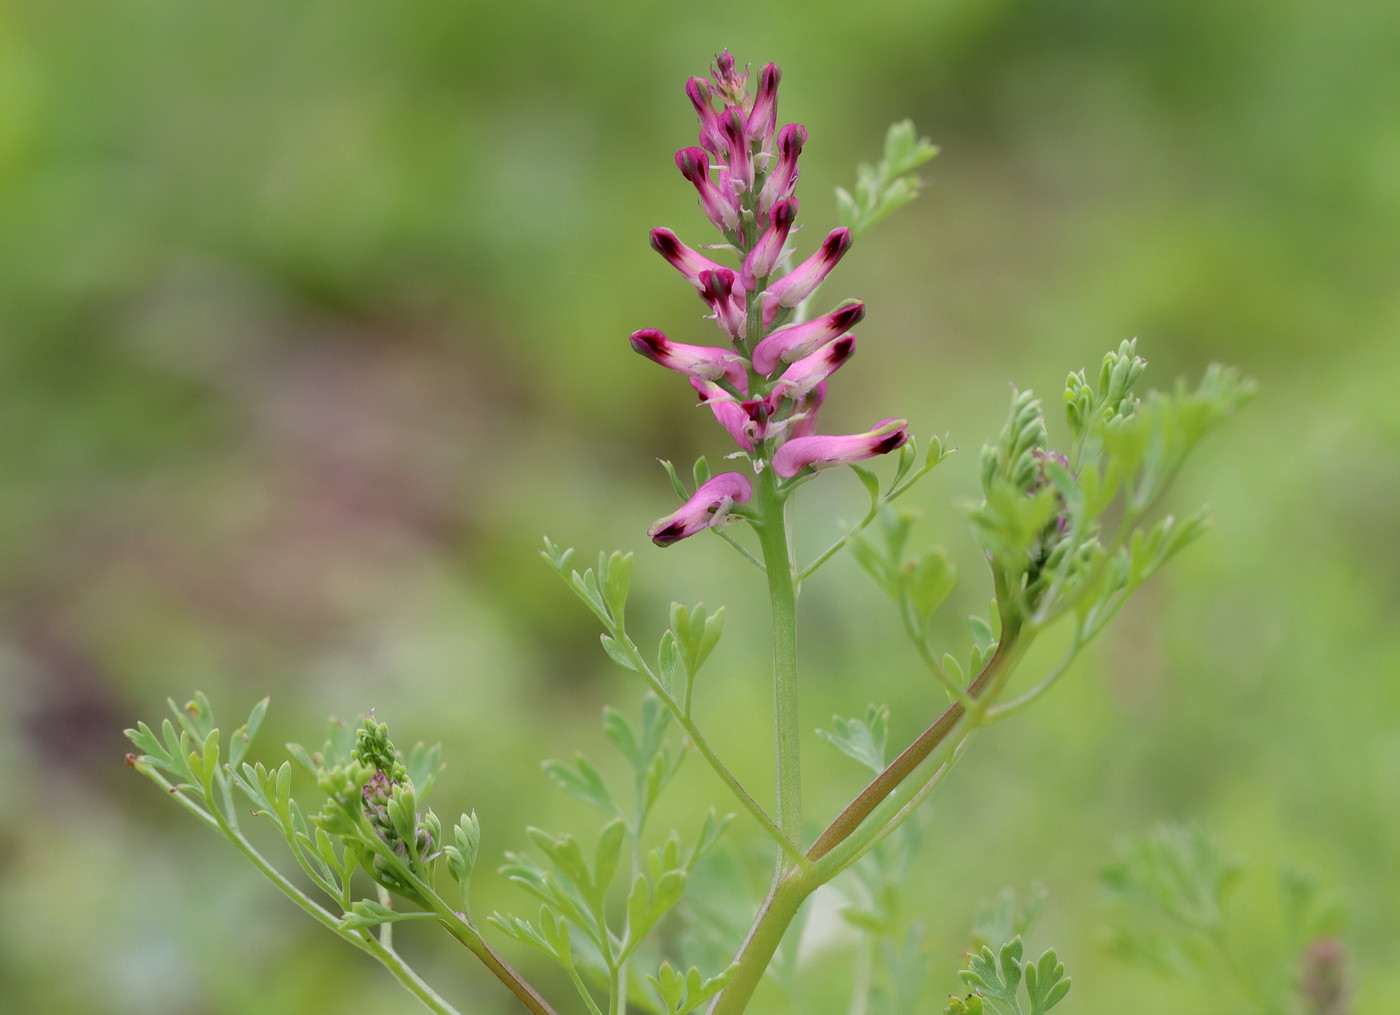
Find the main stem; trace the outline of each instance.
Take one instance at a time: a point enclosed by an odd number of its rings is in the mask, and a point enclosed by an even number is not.
[[[802,831],[799,700],[797,675],[796,608],[797,585],[786,525],[785,504],[777,489],[777,478],[766,460],[765,467],[757,476],[757,505],[761,515],[758,532],[769,587],[773,638],[773,679],[777,818],[780,829],[791,842],[800,843]],[[780,857],[779,872],[785,860]]]

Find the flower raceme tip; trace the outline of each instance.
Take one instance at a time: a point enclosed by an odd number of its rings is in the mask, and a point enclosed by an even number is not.
[[[763,65],[750,92],[750,73],[726,52],[715,58],[710,78],[691,77],[685,89],[699,120],[698,144],[675,152],[676,167],[697,192],[702,212],[724,239],[712,247],[689,247],[671,229],[653,228],[649,243],[697,290],[725,341],[720,347],[673,342],[658,329],[643,329],[630,335],[635,351],[684,376],[758,473],[770,467],[779,478],[792,479],[810,470],[857,461],[894,450],[908,440],[905,421],[888,418],[866,434],[820,435],[818,410],[827,396],[828,380],[853,354],[856,340],[849,330],[864,318],[864,304],[849,300],[821,317],[783,326],[796,309],[814,294],[851,247],[851,229],[832,229],[816,250],[798,263],[788,243],[797,233],[799,200],[793,195],[807,130],[799,124],[777,125],[777,93],[782,74],[774,64]],[[754,495],[748,479],[736,471],[703,483],[682,508],[653,525],[649,534],[662,547],[730,518],[731,509]],[[707,255],[713,250],[737,254],[737,267],[729,267]]]

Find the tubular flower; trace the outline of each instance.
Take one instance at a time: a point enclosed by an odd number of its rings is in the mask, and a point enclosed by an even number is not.
[[[751,291],[756,290],[759,280],[766,280],[778,264],[788,237],[798,212],[799,202],[794,198],[775,203],[769,214],[769,225],[745,258],[740,277],[743,287]]]
[[[770,62],[761,69],[759,86],[746,119],[746,132],[752,143],[758,148],[765,149],[771,145],[776,126],[777,112],[777,88],[782,75],[777,65]]]
[[[777,202],[791,196],[795,188],[798,175],[797,161],[808,136],[804,127],[798,124],[787,124],[779,131],[776,140],[777,160],[770,170],[758,200],[757,211],[759,215],[764,214]]]
[[[735,290],[737,275],[728,269],[706,270],[700,273],[700,295],[711,308],[718,326],[737,344],[743,339],[746,329],[746,309],[743,293]]]
[[[724,140],[719,128],[718,117],[711,103],[709,82],[702,78],[694,77],[687,81],[686,92],[695,108],[700,124],[699,142],[702,148],[716,154],[724,151]]]
[[[692,378],[691,383],[699,395],[701,403],[709,406],[716,419],[738,445],[746,451],[752,452],[754,448],[752,433],[752,421],[744,406],[715,382]]]
[[[890,418],[882,421],[866,433],[840,436],[820,435],[798,437],[790,440],[779,448],[773,458],[773,466],[777,475],[783,478],[792,478],[808,467],[818,468],[851,463],[887,453],[900,447],[908,440],[907,420]]]
[[[680,272],[690,283],[698,288],[704,288],[699,275],[704,271],[729,270],[682,243],[670,229],[656,228],[651,231],[651,246]]]
[[[630,341],[634,350],[662,366],[693,378],[711,381],[726,380],[734,387],[741,389],[746,384],[747,374],[743,360],[734,354],[717,348],[672,342],[660,330],[644,329],[631,334]]]
[[[816,290],[850,247],[851,231],[843,227],[831,231],[820,248],[785,276],[770,285],[763,299],[763,315],[765,327],[770,326],[780,310],[793,308]]]
[[[726,522],[733,504],[749,502],[752,495],[751,481],[740,472],[728,472],[716,476],[701,485],[690,499],[676,511],[654,523],[647,533],[657,546],[667,546],[707,528]]]
[[[727,235],[736,232],[739,226],[739,208],[721,192],[710,177],[710,165],[708,153],[702,148],[690,147],[676,152],[675,160],[684,177],[696,187],[702,208],[706,215],[715,226]]]
[[[720,128],[726,144],[728,177],[729,184],[737,192],[749,191],[754,181],[754,170],[751,147],[746,131],[743,112],[739,107],[730,106],[720,117]]]
[[[788,326],[775,331],[760,341],[754,349],[752,359],[754,371],[768,377],[783,363],[792,363],[841,336],[863,318],[865,310],[863,303],[854,302],[845,305],[828,314],[804,323]]]
[[[828,344],[817,351],[796,361],[779,377],[772,390],[771,399],[783,398],[798,399],[823,382],[853,355],[855,348],[855,337],[848,335]]]

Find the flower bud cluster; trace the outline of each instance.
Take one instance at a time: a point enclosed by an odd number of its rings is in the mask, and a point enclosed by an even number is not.
[[[777,127],[778,66],[770,63],[759,70],[757,89],[749,90],[749,71],[740,72],[727,51],[716,58],[711,79],[692,77],[685,88],[699,118],[698,146],[681,149],[674,159],[683,176],[696,188],[701,209],[738,257],[739,267],[729,267],[684,244],[670,229],[658,228],[651,232],[651,245],[695,287],[728,345],[704,346],[675,342],[654,328],[632,334],[632,349],[661,365],[686,376],[701,400],[758,471],[770,467],[780,479],[791,480],[814,469],[861,460],[894,450],[907,441],[906,421],[886,418],[866,433],[837,436],[817,434],[817,413],[826,396],[828,378],[855,353],[855,336],[849,332],[865,315],[861,302],[848,302],[813,320],[787,324],[795,309],[815,292],[851,246],[851,231],[842,227],[831,231],[812,255],[785,272],[800,204],[794,194],[806,131],[799,123]],[[676,512],[655,522],[648,534],[662,547],[731,518],[734,509],[754,496],[750,477],[736,470],[710,479]]]

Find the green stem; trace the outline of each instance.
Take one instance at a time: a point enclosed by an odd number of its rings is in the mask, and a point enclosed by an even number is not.
[[[788,835],[748,792],[711,746],[686,708],[673,697],[647,662],[634,642],[619,629],[614,629],[613,635],[624,649],[635,670],[643,676],[652,690],[671,713],[697,751],[740,803],[779,846],[787,858],[800,864],[803,860],[797,837]]]
[[[707,1015],[742,1015],[801,905],[819,884],[808,872],[791,870],[776,880],[736,958],[738,966],[734,976],[710,1006]]]
[[[856,798],[836,817],[808,851],[807,859],[815,862],[850,836],[866,819],[951,733],[968,711],[961,702],[954,702],[917,738],[858,794]],[[1004,632],[1004,636],[997,649],[966,689],[966,697],[975,701],[982,696],[989,685],[1004,675],[1014,655],[1016,632]]]
[[[785,837],[794,842],[800,842],[802,827],[799,697],[797,675],[796,621],[797,586],[786,525],[785,504],[777,489],[777,479],[769,463],[757,476],[757,504],[761,517],[757,527],[769,588],[773,638],[773,679],[776,776],[777,822]]]

